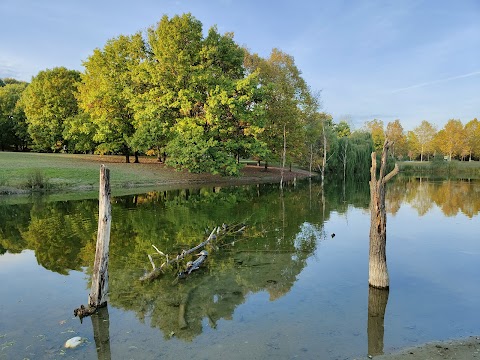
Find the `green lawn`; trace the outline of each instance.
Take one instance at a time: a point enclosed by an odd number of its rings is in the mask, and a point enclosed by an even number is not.
[[[124,157],[118,156],[83,155],[63,154],[28,153],[0,152],[0,187],[23,189],[32,189],[32,183],[44,183],[44,187],[55,190],[62,189],[71,189],[94,188],[98,187],[100,165],[104,163],[111,170],[111,187],[130,187],[152,185],[162,182],[169,182],[182,179],[182,173],[168,169],[151,158],[142,158],[140,164],[129,163],[131,164],[122,163]]]
[[[480,177],[480,161],[460,161],[456,160],[448,161],[435,161],[409,161],[399,162],[400,171],[409,175],[422,174],[424,173],[441,176],[455,177],[472,177],[476,178]]]
[[[0,194],[12,194],[37,190],[49,190],[53,192],[64,191],[85,191],[98,189],[100,164],[105,164],[110,170],[110,180],[112,191],[137,188],[164,186],[172,187],[182,184],[232,184],[270,182],[278,181],[280,174],[280,168],[270,167],[266,172],[263,167],[249,165],[243,168],[239,177],[222,177],[218,175],[204,174],[193,174],[186,171],[177,171],[157,162],[154,157],[140,157],[140,163],[125,163],[125,156],[92,155],[0,152]],[[295,169],[295,171],[286,173],[285,177],[303,177],[308,176],[308,172]]]

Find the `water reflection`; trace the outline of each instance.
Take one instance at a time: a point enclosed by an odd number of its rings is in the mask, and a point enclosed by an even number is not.
[[[372,356],[380,355],[384,353],[384,323],[385,315],[389,294],[389,289],[380,289],[369,286],[368,299],[368,322],[367,326],[368,344],[368,354]]]
[[[478,180],[445,180],[431,181],[421,178],[400,178],[388,188],[387,211],[394,214],[398,211],[403,203],[407,203],[417,210],[418,215],[422,216],[426,214],[436,206],[447,216],[454,216],[461,212],[471,218],[479,213],[480,209],[480,184]]]
[[[111,360],[110,340],[110,336],[109,331],[110,322],[108,310],[108,306],[105,306],[98,309],[96,313],[90,317],[92,323],[95,345],[96,345],[97,355],[98,360]]]
[[[272,302],[283,297],[290,291],[320,243],[326,236],[323,226],[333,213],[347,213],[349,206],[368,209],[368,184],[349,184],[343,189],[342,184],[326,184],[324,191],[315,182],[297,183],[297,189],[286,187],[281,195],[277,185],[260,185],[229,188],[203,188],[156,192],[114,198],[112,206],[112,225],[110,265],[110,307],[133,311],[137,318],[160,330],[166,340],[173,336],[189,342],[207,328],[216,328],[221,319],[230,320],[238,306],[246,301],[251,293],[266,292]],[[89,275],[94,260],[98,210],[98,200],[44,202],[40,200],[30,204],[0,206],[0,252],[18,253],[25,249],[34,249],[37,261],[45,268],[60,274],[67,274],[72,270],[85,270]],[[437,206],[448,216],[461,212],[470,217],[477,215],[480,207],[480,182],[427,182],[422,179],[400,179],[388,186],[387,205],[390,213],[395,213],[406,203],[423,215]],[[168,274],[151,283],[143,284],[137,280],[151,266],[145,254],[152,253],[152,244],[171,254],[201,242],[213,227],[223,223],[245,222],[250,226],[243,238],[233,238],[234,245],[226,246],[209,258],[207,267],[174,285],[174,273]],[[373,355],[383,351],[383,324],[388,295],[369,289],[368,340],[369,353]],[[108,309],[105,317],[94,327],[102,352],[108,359]]]

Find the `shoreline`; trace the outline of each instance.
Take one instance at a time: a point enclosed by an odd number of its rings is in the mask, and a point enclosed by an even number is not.
[[[112,192],[124,192],[130,190],[138,190],[160,188],[174,189],[195,186],[230,186],[280,182],[282,169],[275,166],[269,166],[267,170],[262,166],[248,164],[243,167],[239,177],[214,175],[207,173],[196,174],[185,171],[178,171],[161,164],[150,162],[145,162],[138,164],[124,164],[102,157],[93,159],[92,163],[103,164],[111,170],[111,177],[126,171],[126,167],[129,167],[127,171],[140,174],[146,170],[151,173],[148,179],[135,179],[137,180],[111,182]],[[35,194],[42,195],[52,195],[66,193],[84,193],[98,191],[99,183],[52,183],[48,189],[29,189],[24,187],[8,185],[0,185],[0,199],[6,197],[27,196]],[[303,179],[316,176],[315,172],[311,175],[308,171],[296,168],[290,170],[285,167],[283,177],[285,182]]]
[[[480,336],[472,336],[462,339],[430,342],[419,346],[402,349],[394,352],[376,356],[368,357],[377,360],[461,360],[480,359]]]

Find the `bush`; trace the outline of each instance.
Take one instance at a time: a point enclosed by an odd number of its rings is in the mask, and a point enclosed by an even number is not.
[[[25,183],[25,187],[34,190],[48,190],[49,186],[49,182],[48,178],[44,175],[42,171],[38,170],[34,170],[34,171],[27,175],[27,178]]]

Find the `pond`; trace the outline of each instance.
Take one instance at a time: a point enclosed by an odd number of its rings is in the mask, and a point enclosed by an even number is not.
[[[480,265],[479,215],[480,207],[480,182],[398,178],[387,187],[387,257],[390,275],[390,292],[368,289],[369,184],[326,184],[323,191],[318,183],[306,181],[288,185],[282,192],[277,185],[196,188],[153,192],[113,198],[109,272],[110,282],[109,304],[98,314],[80,321],[73,316],[73,310],[87,301],[94,258],[98,215],[98,200],[52,200],[47,197],[0,201],[0,359],[246,359],[350,359],[378,354],[435,340],[455,339],[480,334]],[[229,239],[211,253],[204,267],[179,281],[172,270],[152,282],[142,283],[138,279],[152,268],[147,255],[155,253],[152,244],[165,253],[174,254],[203,241],[214,227],[223,224],[247,224],[245,232]],[[65,340],[78,335],[87,340],[75,349],[64,349]],[[154,262],[160,264],[162,257],[153,255]]]

